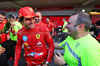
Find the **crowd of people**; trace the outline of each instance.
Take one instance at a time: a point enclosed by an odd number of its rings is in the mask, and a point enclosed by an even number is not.
[[[62,29],[60,30],[64,31],[62,32],[68,35],[61,43],[54,43],[52,38],[54,31],[54,27],[52,22],[51,22],[49,17],[46,18],[47,24],[44,24],[42,21],[42,14],[39,12],[34,13],[34,11],[31,7],[27,6],[19,9],[19,22],[17,21],[15,15],[11,14],[8,15],[6,19],[5,16],[5,12],[1,11],[0,12],[0,66],[8,66],[8,59],[12,57],[14,62],[14,66],[18,66],[18,60],[19,62],[22,46],[24,45],[24,55],[27,64],[25,65],[28,66],[50,66],[51,61],[54,55],[54,63],[60,66],[68,66],[66,65],[73,66],[100,66],[100,45],[98,41],[96,39],[100,40],[98,38],[100,34],[96,35],[97,36],[95,40],[94,36],[93,38],[94,32],[92,32],[92,29],[91,24],[92,26],[92,22],[88,13],[82,12],[76,13],[70,16],[70,17],[67,23],[66,20],[66,18],[63,19],[64,24]],[[60,52],[58,52],[54,54],[54,49],[64,49],[65,51],[63,56]],[[98,33],[100,27],[98,26],[100,22],[97,22],[96,25],[98,29]],[[91,30],[89,29],[91,28]]]

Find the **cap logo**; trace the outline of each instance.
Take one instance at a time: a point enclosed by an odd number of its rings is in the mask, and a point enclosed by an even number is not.
[[[32,16],[27,16],[27,18],[30,18]]]
[[[29,8],[30,11],[33,11],[32,8]]]

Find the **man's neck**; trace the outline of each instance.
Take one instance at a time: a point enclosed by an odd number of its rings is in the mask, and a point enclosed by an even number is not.
[[[81,32],[81,34],[80,32],[76,38],[73,39],[78,39],[83,37],[89,34],[87,33],[89,32]]]
[[[65,20],[64,22],[66,22]]]
[[[51,21],[47,22],[47,23],[51,23],[49,22]]]

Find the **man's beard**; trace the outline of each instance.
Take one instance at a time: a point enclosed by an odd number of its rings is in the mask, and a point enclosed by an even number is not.
[[[41,21],[40,20],[35,19],[36,24],[37,23]]]

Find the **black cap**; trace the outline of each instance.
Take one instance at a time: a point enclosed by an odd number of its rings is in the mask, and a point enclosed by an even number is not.
[[[95,23],[100,26],[100,20]]]
[[[15,16],[13,14],[9,14],[7,17],[7,18],[11,18],[15,19]]]

